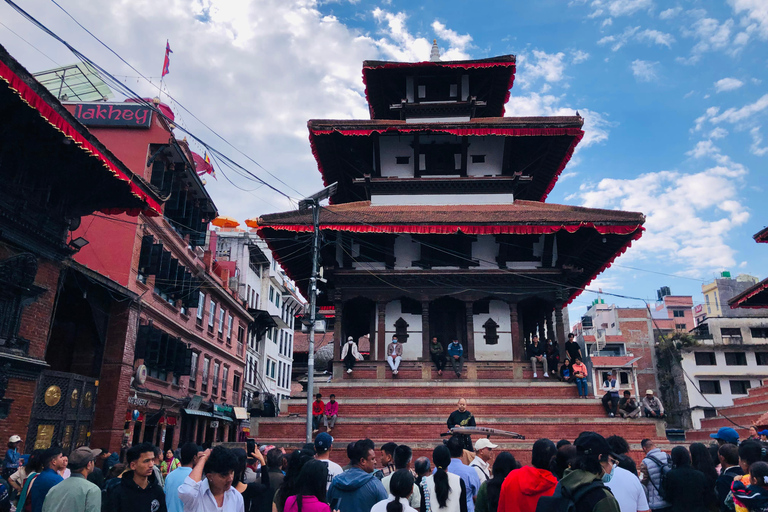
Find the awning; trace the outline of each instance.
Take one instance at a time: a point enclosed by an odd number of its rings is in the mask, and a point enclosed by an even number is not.
[[[217,414],[213,414],[212,416],[215,420],[216,419],[224,421],[233,422],[233,419],[230,417],[225,416]]]
[[[184,412],[189,415],[205,417],[213,417],[213,413],[207,412],[191,409],[183,409]]]
[[[234,407],[233,410],[234,410],[235,418],[239,420],[245,420],[248,418],[248,414],[246,409],[242,407]]]

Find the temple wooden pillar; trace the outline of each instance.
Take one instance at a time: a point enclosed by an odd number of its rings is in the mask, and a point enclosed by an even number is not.
[[[510,319],[511,323],[510,328],[512,340],[512,360],[523,361],[525,360],[525,335],[523,325],[519,318],[517,303],[509,303],[510,313]]]
[[[384,361],[386,359],[385,355],[386,341],[386,301],[377,301],[377,330],[375,338],[377,340],[375,349],[371,346],[371,354],[376,354],[376,357],[371,359]]]
[[[537,321],[537,329],[536,331],[539,338],[540,342],[544,342],[546,338],[545,328],[546,318],[546,314],[540,311],[540,315]]]
[[[555,324],[558,343],[558,346],[561,354],[564,354],[566,338],[566,328],[564,324],[563,313],[562,309],[563,307],[562,303],[557,303],[555,307]]]
[[[422,359],[426,361],[430,360],[429,350],[430,336],[429,306],[429,301],[421,301],[422,317]]]
[[[552,312],[548,312],[546,316],[546,331],[547,331],[545,339],[551,339],[555,340],[556,336],[553,323],[553,317]]]
[[[343,330],[343,302],[340,300],[334,300],[334,313],[335,317],[334,324],[334,338],[336,341],[336,345],[334,348],[334,359],[337,363],[341,361],[341,354],[342,348],[346,341]]]
[[[466,320],[467,342],[467,354],[465,359],[468,361],[475,361],[475,347],[474,334],[473,311],[473,301],[465,301]]]

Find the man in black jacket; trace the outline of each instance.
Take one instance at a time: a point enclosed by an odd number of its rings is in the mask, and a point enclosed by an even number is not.
[[[545,378],[549,377],[548,372],[548,365],[544,345],[539,343],[539,339],[538,336],[534,335],[532,341],[527,350],[527,356],[531,361],[533,372],[533,378],[537,378],[536,367],[537,362],[541,363]]]
[[[743,470],[739,464],[738,446],[729,443],[721,446],[718,451],[718,455],[721,465],[721,472],[716,481],[715,488],[718,506],[721,512],[730,512],[730,509],[726,506],[724,502],[729,492],[735,476],[740,476],[744,474]]]
[[[153,471],[155,454],[154,446],[146,442],[132,447],[126,453],[126,461],[131,469],[122,475],[120,485],[111,489],[107,496],[105,510],[112,512],[167,512],[164,491],[154,477]]]

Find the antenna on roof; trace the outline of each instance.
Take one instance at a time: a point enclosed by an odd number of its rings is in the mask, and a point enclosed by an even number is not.
[[[440,60],[440,54],[436,39],[433,39],[433,43],[430,54],[430,62],[439,62]]]

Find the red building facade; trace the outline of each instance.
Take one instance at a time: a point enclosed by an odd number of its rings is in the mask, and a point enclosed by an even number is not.
[[[93,216],[85,218],[74,236],[80,235],[92,241],[77,254],[77,262],[114,281],[138,296],[128,315],[114,326],[118,338],[108,345],[103,364],[111,370],[101,382],[100,399],[96,413],[104,420],[93,433],[94,444],[114,450],[142,441],[173,449],[186,440],[203,444],[236,439],[239,425],[234,406],[239,406],[245,360],[245,336],[252,319],[235,286],[230,290],[230,270],[216,261],[208,248],[216,246],[215,234],[207,231],[208,222],[216,216],[216,208],[196,172],[195,157],[185,142],[175,138],[172,131],[173,114],[165,105],[157,103],[155,108],[139,103],[72,103],[65,106],[138,175],[154,186],[163,199],[162,216],[133,218]]]

